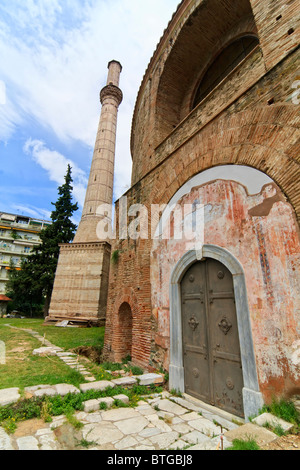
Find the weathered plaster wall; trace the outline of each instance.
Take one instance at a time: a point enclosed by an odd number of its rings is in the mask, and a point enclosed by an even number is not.
[[[264,172],[275,182],[285,196],[287,202],[275,201],[268,215],[260,213],[251,215],[248,211],[263,203],[264,195],[247,196],[243,187],[224,183],[224,194],[218,192],[217,186],[207,186],[204,198],[210,205],[209,198],[214,202],[206,230],[211,230],[214,243],[232,250],[245,269],[257,363],[260,383],[266,396],[274,390],[280,392],[290,390],[299,383],[297,341],[299,333],[296,326],[296,292],[298,288],[299,248],[293,209],[300,221],[299,105],[292,101],[293,83],[299,79],[299,50],[297,46],[298,30],[296,1],[242,1],[222,0],[222,7],[233,14],[234,19],[219,15],[220,0],[184,0],[172,18],[151,60],[140,87],[133,119],[131,144],[133,160],[132,186],[127,193],[128,205],[142,202],[151,214],[151,204],[167,204],[178,190],[195,175],[218,165],[246,165]],[[129,237],[124,240],[115,240],[112,250],[119,250],[119,263],[111,264],[104,352],[113,360],[121,350],[119,343],[122,327],[118,320],[118,312],[123,302],[128,302],[132,312],[132,359],[143,366],[168,364],[169,333],[168,300],[169,294],[166,289],[154,284],[161,273],[153,271],[150,278],[154,254],[151,239],[133,240]],[[224,44],[235,36],[237,27],[240,34],[247,32],[257,33],[261,45],[211,95],[188,114],[188,105],[192,92],[192,82],[196,84],[202,70]],[[193,25],[202,26],[198,16],[206,20],[213,15],[218,21],[218,36],[208,40],[206,61],[200,64],[197,52],[201,46],[198,41],[194,50],[191,45],[197,35]],[[163,263],[165,270],[173,261],[172,247],[165,247]],[[182,94],[179,86],[181,81],[186,92]],[[179,78],[192,73],[184,82]],[[116,214],[117,219],[120,207],[117,201]],[[265,205],[254,210],[267,210]],[[214,217],[219,221],[215,226]]]
[[[300,337],[300,287],[297,277],[297,265],[299,268],[300,254],[299,234],[293,211],[276,186],[272,184],[265,186],[259,195],[249,196],[243,186],[235,182],[218,180],[194,189],[179,201],[180,205],[197,203],[204,204],[204,243],[215,245],[225,248],[240,262],[244,269],[259,380],[262,393],[269,400],[274,392],[286,393],[300,384],[300,362],[295,353]],[[171,274],[176,264],[191,246],[188,240],[157,240],[153,242],[151,257],[151,277],[153,314],[155,329],[153,340],[151,361],[154,365],[163,358],[164,367],[168,370],[170,345],[169,301]]]
[[[49,312],[49,319],[53,319],[58,318],[62,319],[75,318],[95,320],[96,321],[105,319],[106,311],[108,284],[110,256],[111,246],[105,242],[96,242],[91,244],[77,243],[73,243],[61,246],[59,262],[57,267]]]

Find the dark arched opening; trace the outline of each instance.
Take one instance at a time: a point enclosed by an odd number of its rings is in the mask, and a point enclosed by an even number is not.
[[[192,108],[194,108],[236,67],[237,67],[240,62],[248,56],[255,47],[259,44],[259,40],[253,36],[244,36],[234,41],[221,52],[207,70],[204,75],[196,92]]]
[[[132,313],[130,305],[124,301],[119,309],[119,348],[118,355],[120,359],[132,357],[132,328],[133,324],[132,317]]]

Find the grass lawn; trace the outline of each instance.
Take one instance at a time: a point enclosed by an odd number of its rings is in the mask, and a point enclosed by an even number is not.
[[[6,363],[0,366],[0,389],[15,387],[23,388],[27,386],[46,384],[69,383],[77,386],[84,381],[84,377],[67,366],[57,357],[40,357],[32,355],[32,350],[41,346],[41,342],[36,339],[26,331],[20,329],[32,329],[55,345],[67,350],[65,351],[81,346],[90,346],[102,348],[104,339],[104,328],[60,328],[53,326],[43,326],[43,319],[18,319],[0,318],[0,341],[5,342],[5,355]],[[6,326],[7,324],[19,328],[17,329]],[[94,370],[96,366],[92,366]]]

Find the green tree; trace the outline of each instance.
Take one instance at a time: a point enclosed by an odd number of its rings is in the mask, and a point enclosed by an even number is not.
[[[13,262],[11,260],[9,275],[9,280],[7,284],[7,295],[14,300],[8,304],[8,312],[15,310],[19,311],[26,315],[40,314],[41,313],[44,300],[43,296],[32,281],[32,279],[29,270],[17,270]]]
[[[71,220],[73,214],[78,208],[78,204],[72,202],[72,185],[71,168],[69,164],[67,171],[64,184],[58,188],[59,197],[56,203],[52,203],[55,207],[51,214],[52,223],[40,232],[41,244],[33,248],[31,255],[22,262],[20,272],[13,269],[10,270],[10,279],[8,285],[8,292],[15,301],[22,302],[29,302],[31,306],[38,305],[43,301],[44,303],[44,316],[47,316],[49,308],[55,275],[59,254],[59,244],[64,243],[70,243],[73,239],[77,227]]]

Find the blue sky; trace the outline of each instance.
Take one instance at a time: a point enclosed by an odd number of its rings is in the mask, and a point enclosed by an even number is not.
[[[51,202],[56,202],[58,185],[62,183],[69,162],[73,167],[74,199],[78,201],[80,207],[74,219],[79,222],[87,183],[100,112],[99,91],[106,84],[108,62],[113,59],[120,61],[123,67],[120,83],[124,98],[119,110],[117,138],[114,198],[120,197],[130,185],[131,168],[130,145],[130,135],[132,115],[137,93],[146,68],[160,38],[180,0],[1,0],[0,7],[0,200],[0,211],[15,213],[41,218],[49,218],[52,208]]]

